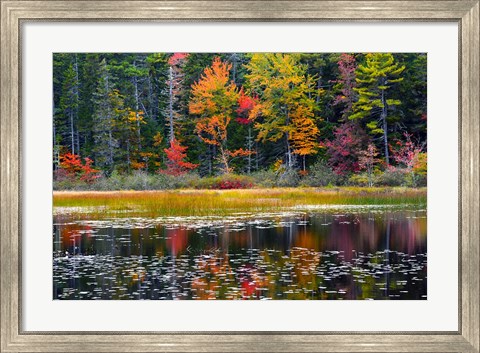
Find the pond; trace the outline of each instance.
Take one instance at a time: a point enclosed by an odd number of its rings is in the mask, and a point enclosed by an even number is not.
[[[118,299],[135,300],[141,299],[160,300],[185,299],[316,299],[360,299],[427,300],[427,224],[426,211],[397,208],[340,208],[327,210],[315,209],[283,213],[254,215],[240,214],[220,219],[212,217],[193,218],[113,218],[98,220],[80,220],[67,213],[54,215],[53,250],[53,299],[114,300]]]

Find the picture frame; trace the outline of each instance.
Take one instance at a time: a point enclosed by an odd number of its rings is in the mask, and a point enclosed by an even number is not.
[[[1,270],[0,288],[1,300],[1,352],[81,352],[115,352],[176,351],[235,352],[251,351],[346,352],[479,352],[480,346],[480,283],[478,274],[480,269],[480,190],[479,185],[480,119],[480,6],[478,1],[277,1],[89,1],[5,1],[1,0],[1,117],[0,152],[1,254],[0,258]],[[21,24],[30,21],[71,21],[83,21],[287,21],[431,21],[456,22],[459,26],[459,117],[460,121],[459,210],[459,327],[457,332],[420,332],[416,333],[358,332],[193,332],[156,333],[136,332],[38,332],[24,331],[21,326],[22,314],[21,282],[22,258],[22,211],[21,87]]]

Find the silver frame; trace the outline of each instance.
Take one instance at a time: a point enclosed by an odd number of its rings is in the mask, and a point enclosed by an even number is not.
[[[480,31],[479,0],[469,1],[398,1],[307,1],[289,0],[227,1],[223,0],[189,1],[67,1],[60,0],[34,1],[1,1],[0,152],[0,266],[0,339],[0,352],[188,352],[192,351],[213,352],[335,352],[459,352],[478,353],[480,348],[480,285],[480,176],[479,172],[480,140],[480,54],[479,35]],[[459,330],[454,332],[388,333],[384,332],[352,333],[318,332],[197,332],[193,333],[97,332],[24,332],[21,326],[21,150],[20,146],[21,130],[21,82],[20,78],[21,60],[20,40],[22,22],[43,21],[258,21],[407,21],[453,21],[459,24],[460,165],[459,169],[460,223],[459,246],[460,250],[459,273]]]

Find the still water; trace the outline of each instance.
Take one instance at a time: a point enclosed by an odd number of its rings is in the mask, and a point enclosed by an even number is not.
[[[241,215],[221,219],[199,218],[167,219],[123,218],[94,221],[79,221],[66,214],[54,216],[53,251],[53,299],[125,299],[129,300],[148,299],[346,299],[427,299],[427,222],[425,210],[383,209],[363,210],[335,210],[249,216]]]

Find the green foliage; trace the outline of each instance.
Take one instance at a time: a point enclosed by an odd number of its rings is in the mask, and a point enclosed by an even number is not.
[[[396,106],[401,104],[400,100],[386,98],[387,92],[394,84],[403,81],[403,77],[398,76],[405,70],[405,66],[401,66],[395,62],[394,56],[389,53],[374,53],[366,55],[366,63],[358,65],[356,73],[357,77],[356,79],[358,87],[354,88],[358,95],[358,99],[353,105],[354,113],[348,118],[352,120],[364,118],[372,118],[376,113],[385,112],[391,107]],[[377,124],[376,120],[371,120],[367,125],[373,133],[383,133],[382,127]]]
[[[176,176],[161,174],[151,174],[144,171],[136,171],[130,174],[121,174],[115,171],[109,176],[100,178],[93,183],[89,184],[83,181],[79,180],[63,179],[54,181],[53,186],[53,190],[73,190],[82,191],[89,190],[104,191],[127,190],[168,190],[184,188],[191,188],[196,186],[201,180],[197,174],[192,173]]]
[[[299,185],[300,181],[300,177],[297,170],[290,168],[285,168],[287,169],[282,169],[277,172],[277,177],[276,186],[281,187],[296,187]]]
[[[348,180],[348,184],[354,186],[359,186],[364,187],[371,186],[370,183],[370,179],[368,173],[362,173],[360,174],[355,174],[351,176],[350,177]]]
[[[272,188],[273,187],[277,186],[277,173],[271,169],[266,169],[268,170],[262,170],[256,171],[250,174],[250,177],[254,180],[254,184],[260,187]]]
[[[309,168],[308,173],[302,180],[301,184],[305,186],[320,187],[324,187],[330,185],[343,185],[344,178],[333,171],[324,160],[319,160]]]
[[[375,178],[374,184],[380,186],[406,186],[408,183],[407,178],[409,173],[405,169],[399,168],[389,168]]]
[[[383,135],[384,148],[386,164],[389,165],[388,136],[388,123],[398,119],[391,116],[388,112],[395,112],[395,108],[401,104],[401,100],[389,98],[390,91],[395,84],[404,81],[400,74],[405,70],[405,66],[400,66],[395,60],[394,56],[389,53],[370,53],[365,56],[366,63],[358,65],[356,72],[357,87],[353,89],[358,93],[358,99],[353,105],[353,109],[354,113],[348,118],[352,120],[359,119],[367,119],[366,125],[372,134],[377,135]]]

